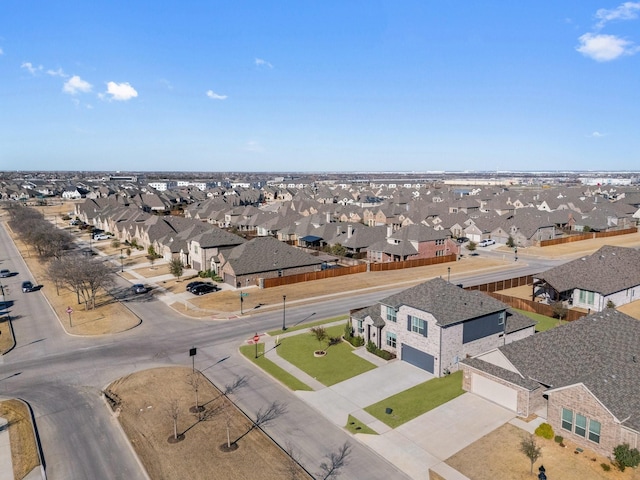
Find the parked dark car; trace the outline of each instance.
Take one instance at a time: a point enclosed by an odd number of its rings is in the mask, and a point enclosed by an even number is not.
[[[191,292],[192,293],[196,295],[202,295],[220,290],[221,289],[217,286],[210,283],[204,283],[202,284],[197,286],[192,289]]]
[[[186,291],[191,292],[192,292],[193,288],[194,288],[200,285],[206,284],[208,282],[198,281],[195,281],[188,283],[186,287]]]
[[[32,292],[38,289],[37,288],[37,287],[33,285],[34,284],[30,281],[26,281],[22,282],[22,291],[26,293],[28,292]]]
[[[6,278],[11,276],[11,274],[10,270],[6,269],[2,269],[1,271],[0,269],[0,278]]]
[[[147,293],[149,290],[150,289],[146,286],[142,284],[134,284],[132,287],[132,291],[133,289],[134,293],[139,294]]]
[[[466,237],[461,237],[457,238],[457,243],[461,244],[464,243],[468,242],[470,240]]]

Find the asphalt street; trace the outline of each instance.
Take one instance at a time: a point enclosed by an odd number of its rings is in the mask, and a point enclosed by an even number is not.
[[[25,264],[4,229],[0,228],[0,259],[2,266],[19,274],[6,280],[8,299],[13,302],[10,310],[17,344],[15,349],[0,358],[0,397],[22,398],[32,406],[42,447],[47,476],[50,480],[89,479],[142,479],[146,477],[125,437],[101,396],[101,390],[111,382],[130,373],[157,366],[190,365],[189,347],[197,346],[196,366],[219,388],[229,384],[239,377],[247,378],[247,384],[232,397],[242,409],[250,415],[271,402],[278,401],[287,405],[287,413],[265,430],[283,447],[294,445],[300,461],[311,473],[316,471],[324,456],[348,441],[354,450],[343,472],[344,478],[395,479],[407,478],[399,470],[326,419],[291,392],[255,368],[238,353],[238,347],[255,333],[280,328],[282,321],[282,312],[257,312],[230,320],[193,320],[176,313],[151,295],[125,300],[128,307],[143,320],[141,325],[124,333],[94,338],[72,337],[65,333],[41,292],[22,293],[19,287],[22,280],[31,279]],[[287,306],[287,324],[292,325],[314,314],[313,320],[347,314],[350,309],[368,305],[402,288],[392,288],[386,291],[341,297],[302,306]],[[541,265],[521,262],[515,273],[493,273],[460,279],[460,283],[472,284],[540,271]],[[127,282],[119,280],[123,289]]]

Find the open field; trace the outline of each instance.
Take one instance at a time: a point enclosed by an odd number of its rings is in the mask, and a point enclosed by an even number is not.
[[[36,467],[40,465],[40,461],[30,413],[26,405],[20,401],[15,399],[11,399],[0,402],[0,417],[7,419],[11,448],[11,456],[13,467],[14,478],[20,480]]]

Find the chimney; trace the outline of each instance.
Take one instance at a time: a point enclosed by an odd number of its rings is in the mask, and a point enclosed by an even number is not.
[[[347,232],[347,238],[351,238],[353,233],[353,227],[352,225],[348,225]]]
[[[387,237],[391,237],[393,233],[393,229],[392,225],[388,225],[387,228]]]
[[[330,212],[326,212],[326,221],[327,223],[331,223],[331,214]]]

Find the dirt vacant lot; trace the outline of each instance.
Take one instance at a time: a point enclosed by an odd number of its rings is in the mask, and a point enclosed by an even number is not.
[[[259,429],[250,430],[253,423],[234,407],[228,399],[201,374],[195,373],[201,382],[198,389],[198,403],[205,408],[200,414],[203,420],[198,420],[198,414],[194,409],[196,403],[191,368],[176,367],[172,368],[157,368],[136,373],[115,381],[108,389],[120,399],[119,420],[130,441],[150,476],[153,480],[184,480],[250,479],[273,480],[286,478],[305,479],[311,478]],[[172,405],[177,406],[177,429],[184,439],[173,442],[173,425]],[[241,436],[236,448],[225,452],[228,439],[232,442]]]

